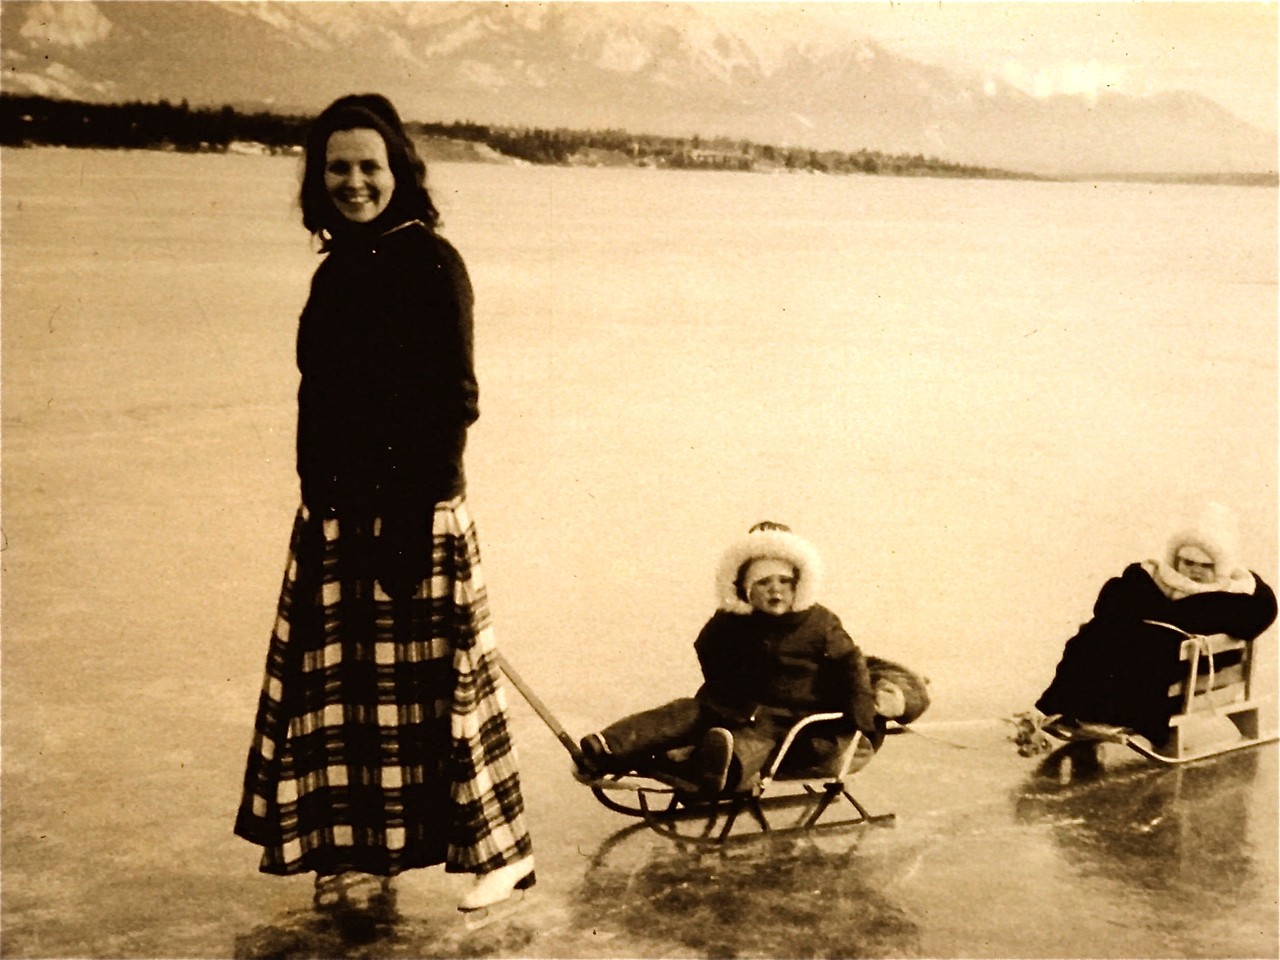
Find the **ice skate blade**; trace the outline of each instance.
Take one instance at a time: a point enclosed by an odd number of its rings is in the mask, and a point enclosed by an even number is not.
[[[460,911],[463,917],[464,925],[468,931],[476,931],[508,918],[520,911],[523,907],[526,894],[526,890],[517,890],[512,895],[497,903],[476,909]]]

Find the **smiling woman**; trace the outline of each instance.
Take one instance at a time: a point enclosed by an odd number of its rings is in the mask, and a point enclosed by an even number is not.
[[[417,221],[434,233],[440,217],[425,185],[426,167],[406,134],[398,113],[389,101],[377,94],[344,96],[325,109],[310,126],[304,146],[304,165],[300,199],[304,227],[321,241],[322,253],[349,242],[364,244],[393,228]]]
[[[368,223],[386,210],[395,190],[395,177],[391,171],[385,141],[376,129],[358,128],[349,130],[337,130],[329,138],[325,151],[324,184],[338,211],[354,223]]]
[[[319,239],[324,256],[299,322],[297,465],[302,503],[297,510],[235,830],[263,849],[260,870],[275,874],[315,873],[317,908],[371,908],[388,903],[391,878],[406,870],[444,863],[447,870],[479,875],[459,909],[483,909],[534,883],[533,862],[475,534],[466,503],[463,458],[467,430],[479,413],[472,351],[472,290],[461,256],[436,231],[437,213],[425,186],[425,169],[390,102],[372,94],[343,97],[320,114],[308,132],[301,198],[304,226]]]

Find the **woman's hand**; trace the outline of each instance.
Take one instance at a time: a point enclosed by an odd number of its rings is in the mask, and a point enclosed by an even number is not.
[[[430,572],[432,551],[431,530],[433,507],[418,507],[388,512],[381,520],[381,528],[374,545],[374,575],[387,595],[395,599],[412,595],[419,584]]]

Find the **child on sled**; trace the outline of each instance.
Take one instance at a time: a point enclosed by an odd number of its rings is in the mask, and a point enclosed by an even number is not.
[[[929,703],[922,681],[895,665],[864,657],[833,612],[815,602],[822,571],[816,549],[785,526],[765,521],[725,551],[715,576],[719,606],[694,643],[705,681],[694,697],[679,699],[624,718],[581,739],[584,772],[591,775],[655,769],[675,772],[702,792],[712,795],[752,785],[792,725],[804,716],[821,712],[841,712],[842,720],[816,725],[802,746],[803,759],[816,765],[834,758],[855,731],[861,731],[874,752],[884,737],[886,716],[909,722]],[[883,669],[877,685],[868,666],[870,661]],[[671,758],[688,753],[688,758],[673,768]]]
[[[1181,708],[1179,700],[1170,697],[1169,688],[1181,678],[1184,667],[1170,629],[1201,635],[1225,633],[1242,640],[1254,640],[1276,619],[1276,594],[1262,578],[1241,564],[1237,555],[1239,536],[1236,514],[1222,504],[1210,503],[1195,521],[1179,527],[1152,558],[1131,564],[1103,585],[1093,608],[1093,616],[1066,643],[1052,679],[1031,710],[1014,717],[1014,741],[1023,756],[1035,756],[1055,747],[1044,728],[1055,721],[1084,732],[1097,727],[1125,728],[1145,738],[1160,753],[1172,735],[1171,719]],[[1243,653],[1237,651],[1202,661],[1220,672],[1240,664]]]

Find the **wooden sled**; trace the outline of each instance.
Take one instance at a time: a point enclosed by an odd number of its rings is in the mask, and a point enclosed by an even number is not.
[[[893,822],[895,814],[873,815],[849,792],[853,775],[875,752],[862,734],[856,731],[826,771],[807,770],[788,774],[786,758],[809,725],[841,719],[841,713],[818,713],[803,718],[791,727],[767,768],[754,786],[712,797],[699,792],[697,786],[665,771],[633,771],[594,778],[578,775],[605,807],[625,815],[641,817],[659,834],[675,841],[714,845],[772,835]],[[823,821],[823,817],[847,803],[855,815]],[[786,824],[779,823],[778,815],[783,810],[792,812]],[[734,833],[734,827],[746,821],[753,827]]]
[[[1184,676],[1169,687],[1168,696],[1177,701],[1177,710],[1170,720],[1170,735],[1164,744],[1155,745],[1147,738],[1126,727],[1056,718],[1042,725],[1043,732],[1081,750],[1092,744],[1092,754],[1067,752],[1059,759],[1059,780],[1069,781],[1073,762],[1083,757],[1090,765],[1100,762],[1101,744],[1118,743],[1150,760],[1171,765],[1188,763],[1277,741],[1277,734],[1261,736],[1259,726],[1259,703],[1254,699],[1255,641],[1237,639],[1226,634],[1194,635],[1170,624],[1147,620],[1149,625],[1165,628],[1180,636],[1179,658],[1184,666]],[[1218,718],[1229,720],[1239,736],[1195,745],[1193,731]],[[1239,650],[1240,661],[1219,669],[1216,665],[1218,657]]]

